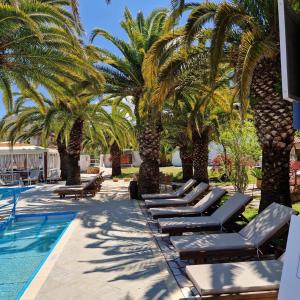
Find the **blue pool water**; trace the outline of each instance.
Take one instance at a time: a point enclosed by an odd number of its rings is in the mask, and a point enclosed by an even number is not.
[[[11,299],[19,299],[51,252],[69,225],[76,215],[75,213],[55,213],[53,214],[25,215],[16,215],[13,220],[9,222],[5,229],[0,231],[0,299],[10,300]]]

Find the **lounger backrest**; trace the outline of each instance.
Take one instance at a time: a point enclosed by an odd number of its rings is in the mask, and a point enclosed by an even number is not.
[[[61,170],[57,169],[54,169],[50,171],[50,177],[49,175],[48,179],[58,179],[56,180],[60,179],[61,175]]]
[[[0,185],[5,185],[5,183],[1,178],[0,181]]]
[[[224,224],[226,222],[233,216],[249,203],[252,198],[251,196],[246,195],[237,192],[212,214],[212,217],[220,222],[220,224]]]
[[[30,178],[39,178],[40,172],[40,170],[34,170],[30,171]]]
[[[205,211],[221,199],[227,192],[227,191],[221,188],[217,187],[215,187],[206,195],[195,205],[194,206],[195,210],[199,212],[199,213]]]
[[[192,202],[203,193],[208,189],[208,184],[201,182],[203,183],[198,184],[194,189],[183,198],[187,203],[191,203]]]
[[[93,189],[98,176],[96,176],[94,177],[83,186],[83,188],[84,190],[89,189]]]
[[[262,245],[267,241],[289,222],[292,215],[297,213],[293,209],[276,203],[273,203],[270,205],[257,216],[246,226],[238,233],[253,243],[256,248]]]
[[[180,187],[174,194],[175,196],[179,197],[183,195],[190,189],[191,189],[196,182],[196,180],[192,179],[190,179]]]

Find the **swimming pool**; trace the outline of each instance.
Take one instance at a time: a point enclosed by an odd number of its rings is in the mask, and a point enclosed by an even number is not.
[[[9,224],[7,228],[0,233],[0,299],[19,299],[22,295],[39,270],[76,215],[76,213],[73,212],[69,213],[61,213],[30,215],[16,215],[14,220]]]

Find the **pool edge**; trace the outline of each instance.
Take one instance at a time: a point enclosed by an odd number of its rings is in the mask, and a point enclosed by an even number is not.
[[[31,300],[35,299],[56,263],[64,249],[65,246],[71,237],[76,228],[80,224],[80,220],[77,215],[70,223],[62,233],[53,246],[53,248],[45,259],[41,264],[41,265],[33,275],[33,277],[26,287],[24,287],[20,293],[19,297],[16,299],[25,300]]]

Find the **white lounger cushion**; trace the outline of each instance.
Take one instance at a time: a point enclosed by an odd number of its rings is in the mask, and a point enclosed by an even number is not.
[[[193,251],[198,252],[202,252],[215,250],[238,249],[251,249],[254,247],[252,243],[237,233],[221,233],[219,234],[205,234],[186,236],[178,236],[170,237],[170,239],[177,251],[181,253]]]
[[[250,201],[251,197],[240,193],[236,193],[220,207],[210,216],[187,217],[167,218],[163,218],[158,220],[161,229],[164,230],[175,228],[173,229],[178,229],[202,227],[208,227],[221,226],[232,217],[235,213],[239,211]]]
[[[292,209],[276,203],[272,203],[262,212],[238,233],[208,234],[203,234],[195,236],[183,236],[171,237],[170,240],[178,252],[190,252],[188,251],[203,252],[212,250],[243,249],[258,248],[269,239],[286,224],[287,224],[293,214],[297,213]]]
[[[239,232],[242,236],[249,240],[257,247],[261,245],[277,232],[281,228],[289,222],[292,215],[297,213],[293,209],[276,203],[273,203],[270,205],[258,215],[246,226]]]
[[[226,190],[223,189],[218,187],[214,187],[212,191],[205,196],[195,205],[191,207],[183,207],[175,208],[177,207],[171,208],[173,207],[161,208],[150,208],[150,210],[149,210],[153,217],[162,217],[165,215],[169,216],[171,215],[178,216],[187,214],[201,214],[218,201],[222,196],[226,194]]]
[[[190,179],[179,188],[179,189],[172,193],[158,194],[143,194],[142,197],[144,199],[149,199],[153,200],[158,199],[177,198],[183,196],[186,192],[187,191],[192,188],[192,187],[196,182],[196,180],[192,179]]]
[[[191,203],[198,197],[207,190],[209,184],[203,183],[198,184],[193,190],[184,197],[181,199],[175,199],[147,200],[145,202],[146,206],[151,206],[155,207],[164,206],[181,205],[187,205]]]
[[[216,264],[194,265],[187,266],[186,270],[188,276],[195,286],[201,296],[207,295],[226,294],[226,293],[230,294],[246,292],[265,291],[278,290],[280,281],[283,263],[276,260],[271,260],[269,261],[256,261],[248,262],[230,263]]]
[[[187,201],[181,198],[174,198],[170,199],[164,199],[146,200],[145,202],[146,206],[165,206],[169,205],[169,206],[182,204],[183,205],[187,205],[188,203]]]
[[[212,216],[213,218],[218,220],[221,225],[222,225],[227,222],[230,218],[248,204],[252,197],[251,196],[242,194],[237,192],[213,213]]]
[[[220,225],[219,221],[210,216],[202,216],[200,217],[184,217],[170,218],[166,218],[158,219],[159,224],[160,228],[165,230],[168,229],[183,229],[188,228],[186,229],[204,226],[210,227],[216,226],[220,226]]]

